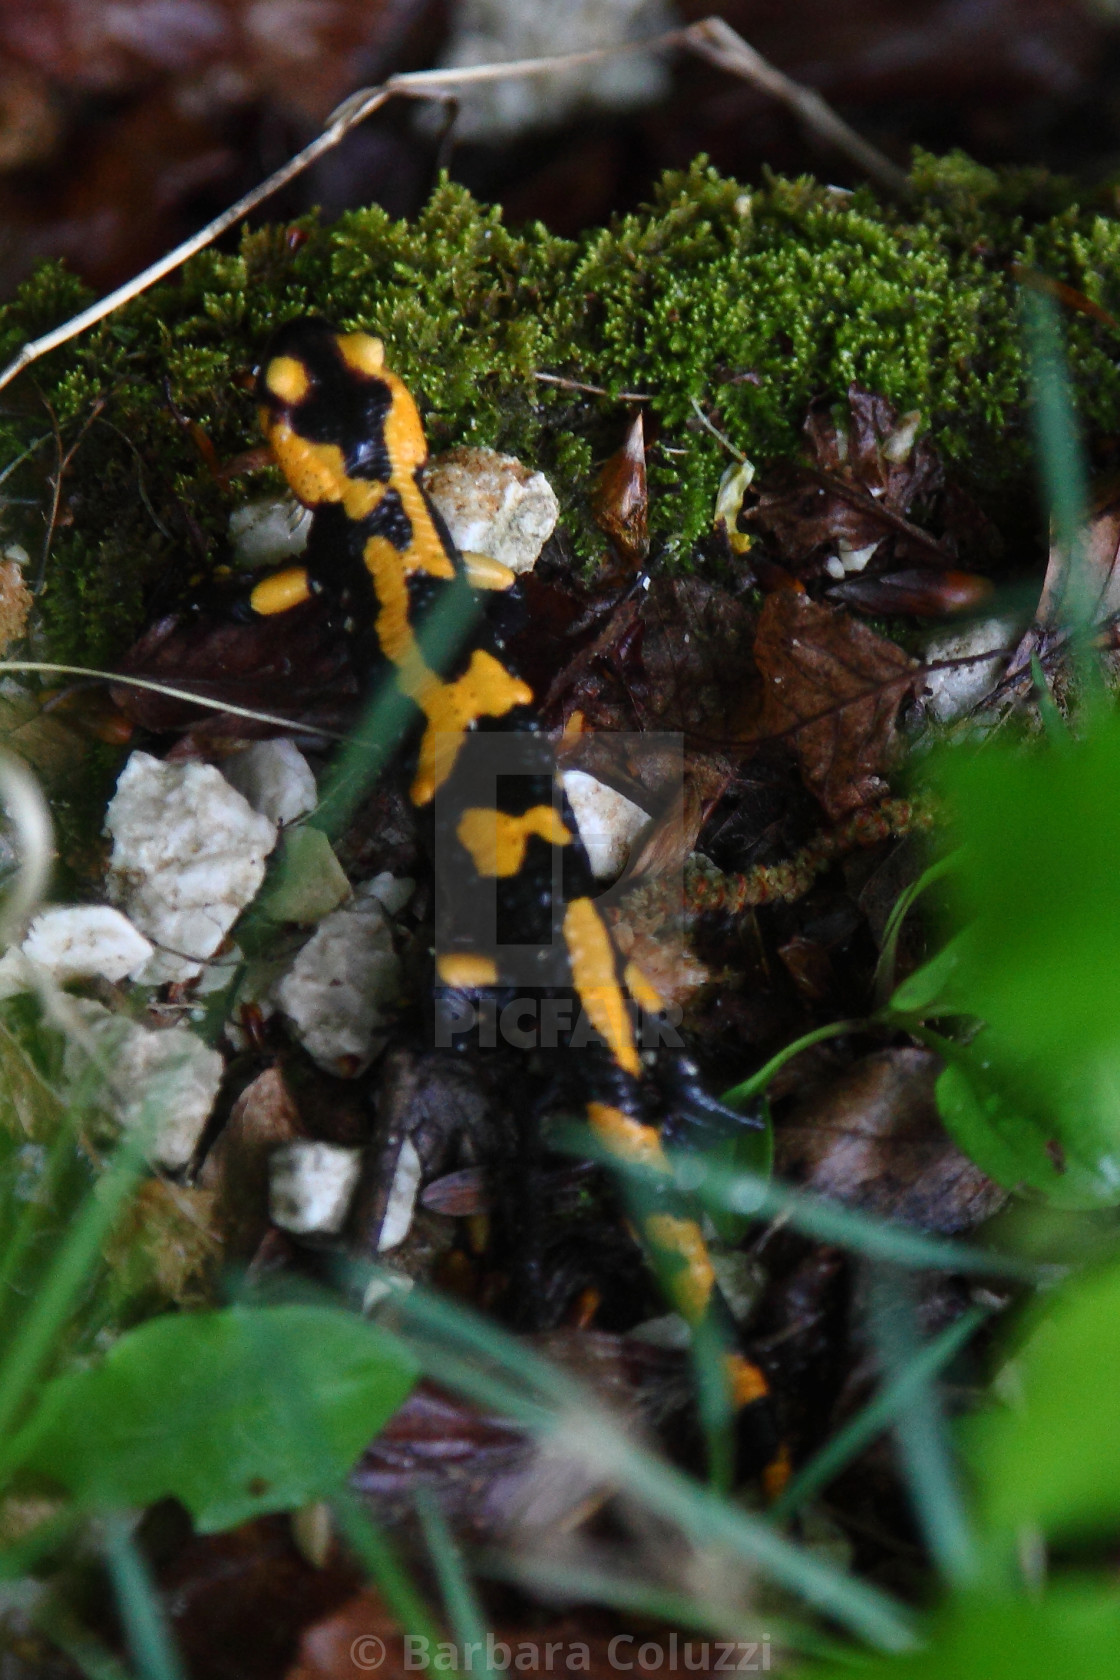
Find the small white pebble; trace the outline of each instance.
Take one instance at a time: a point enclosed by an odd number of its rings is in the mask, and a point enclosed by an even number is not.
[[[401,966],[393,948],[389,921],[382,905],[373,897],[365,896],[327,916],[273,989],[274,1001],[291,1022],[295,1034],[319,1066],[336,1075],[354,1076],[366,1067],[383,1042],[384,1008],[395,1001],[401,991]]]
[[[362,1150],[318,1141],[298,1141],[276,1148],[269,1156],[269,1205],[273,1223],[295,1235],[335,1235],[341,1230],[360,1177]]]
[[[90,1000],[73,1000],[110,1080],[111,1110],[124,1128],[146,1127],[151,1138],[147,1153],[152,1164],[168,1172],[183,1170],[192,1159],[216,1099],[224,1067],[222,1056],[185,1028],[149,1029]],[[79,1077],[90,1061],[85,1047],[74,1037],[67,1042],[64,1067],[71,1078]]]
[[[306,547],[313,513],[291,497],[259,499],[235,508],[229,516],[228,531],[235,565],[247,568],[273,565],[297,557]]]
[[[858,573],[865,569],[868,562],[874,554],[879,545],[878,541],[853,549],[841,539],[838,544],[839,556],[844,574]]]
[[[222,942],[231,925],[256,894],[265,876],[265,859],[275,844],[276,828],[269,819],[257,813],[214,767],[200,763],[170,764],[136,751],[128,760],[107,811],[106,826],[113,839],[109,878],[109,893],[158,949],[135,978],[147,984],[194,978]]]
[[[1007,661],[1009,649],[1014,650],[1024,629],[1021,620],[1005,616],[993,616],[956,628],[939,631],[927,641],[924,658],[928,664],[942,664],[940,669],[929,671],[925,677],[926,709],[937,722],[948,723],[964,715],[980,702],[995,685]],[[994,653],[991,659],[974,659],[990,650]]]
[[[257,742],[227,757],[222,763],[222,772],[229,784],[242,794],[254,810],[280,827],[287,826],[314,808],[318,797],[314,775],[304,755],[291,739],[277,738]]]
[[[377,1252],[387,1252],[404,1241],[410,1230],[421,1177],[421,1163],[419,1155],[411,1140],[405,1139],[400,1149],[377,1244]]]
[[[57,981],[64,982],[78,978],[100,976],[115,983],[140,970],[153,954],[153,947],[122,912],[108,905],[51,906],[35,917],[21,948],[26,956],[46,968]]]
[[[572,809],[595,879],[612,879],[617,877],[625,866],[634,840],[650,821],[648,813],[614,789],[583,771],[571,770],[563,774],[564,789]]]
[[[515,458],[489,449],[464,445],[434,459],[425,474],[425,487],[447,524],[453,540],[463,553],[480,553],[519,573],[531,570],[560,516],[555,492],[543,474],[532,471]]]
[[[381,904],[389,916],[399,915],[406,907],[415,890],[415,882],[407,877],[396,877],[386,870],[356,888],[356,896],[374,898]]]

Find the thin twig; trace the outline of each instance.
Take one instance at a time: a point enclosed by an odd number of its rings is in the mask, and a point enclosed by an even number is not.
[[[53,431],[41,435],[29,445],[0,471],[0,485],[2,485],[20,465],[36,452],[43,443],[49,441],[54,435]],[[11,498],[4,498],[10,502]]]
[[[350,738],[335,731],[255,709],[237,705],[196,691],[122,673],[49,662],[14,660],[0,661],[0,675],[13,672],[79,676],[93,681],[127,686],[152,692],[169,698],[187,701],[204,709],[282,728],[296,734],[313,734],[322,738],[340,742]]]
[[[550,373],[535,371],[533,376],[537,381],[565,389],[596,396],[611,397],[617,401],[643,402],[652,400],[652,393],[626,392],[612,393],[604,388]]]
[[[715,424],[706,416],[701,405],[695,396],[691,396],[690,402],[701,425],[741,464],[746,462],[747,458]]]
[[[907,175],[840,118],[817,92],[792,80],[767,61],[720,17],[709,17],[687,31],[690,48],[715,65],[752,82],[786,106],[816,134],[856,164],[873,181],[893,196],[905,197],[909,193]]]
[[[41,591],[44,583],[60,509],[63,480],[75,454],[94,420],[98,417],[104,405],[104,399],[100,396],[95,399],[90,412],[69,449],[63,454],[61,431],[53,408],[46,396],[40,391],[40,397],[49,416],[58,457],[57,471],[54,475],[51,504],[40,562],[31,592],[37,594]]]
[[[710,18],[687,28],[621,46],[498,64],[403,73],[374,88],[359,90],[335,109],[320,135],[260,184],[249,191],[205,227],[129,281],[50,332],[28,343],[0,373],[0,390],[37,359],[64,344],[181,266],[339,143],[354,128],[393,97],[444,97],[447,90],[530,75],[547,75],[617,57],[685,48],[734,75],[754,83],[793,111],[809,127],[892,195],[906,195],[906,175],[845,123],[816,92],[791,80],[771,65],[720,18]]]

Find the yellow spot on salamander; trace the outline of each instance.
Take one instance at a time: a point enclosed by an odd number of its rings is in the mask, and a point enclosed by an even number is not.
[[[417,773],[411,789],[411,797],[418,806],[427,803],[448,777],[460,749],[465,729],[481,717],[503,717],[520,705],[529,705],[534,697],[531,687],[511,674],[491,654],[477,649],[472,655],[468,670],[452,684],[441,683],[432,673],[414,696],[430,722],[419,747]]]
[[[481,954],[465,953],[446,953],[436,957],[436,971],[439,981],[446,986],[467,990],[495,986],[499,983],[497,966],[493,959]]]
[[[388,487],[382,482],[353,478],[346,473],[343,454],[338,445],[310,441],[297,432],[285,418],[276,418],[264,409],[261,418],[265,436],[294,494],[305,505],[312,508],[328,503],[341,503],[348,517],[354,520],[362,520],[377,507]]]
[[[589,1126],[609,1151],[620,1159],[637,1165],[666,1170],[668,1165],[658,1130],[652,1126],[639,1121],[613,1105],[590,1101],[587,1106]]]
[[[384,366],[384,346],[381,340],[363,331],[337,335],[336,342],[344,363],[353,371],[365,377],[380,377]]]
[[[491,808],[469,807],[462,812],[456,831],[459,839],[470,854],[479,875],[486,878],[504,878],[513,876],[521,869],[530,836],[536,834],[551,845],[564,845],[570,842],[571,834],[552,805],[537,805],[519,815],[511,815]]]
[[[788,1446],[782,1442],[773,1460],[764,1468],[761,1478],[763,1493],[767,1503],[773,1504],[785,1490],[791,1478],[792,1468]]]
[[[651,1013],[660,1011],[664,1006],[662,998],[637,964],[632,961],[626,965],[623,976],[624,985],[631,998],[644,1010]]]
[[[417,771],[410,794],[415,805],[426,804],[450,772],[461,744],[463,731],[480,717],[502,717],[519,705],[532,703],[532,688],[509,673],[490,653],[475,649],[466,672],[452,683],[444,683],[426,664],[412,628],[404,557],[383,537],[373,537],[365,545],[364,558],[373,580],[379,606],[375,629],[382,652],[397,667],[401,689],[420,707],[428,721],[419,750]],[[454,576],[450,561],[443,555],[448,574]]]
[[[311,591],[307,570],[302,567],[289,567],[261,581],[252,591],[250,601],[253,611],[263,616],[269,616],[286,611],[310,598]]]
[[[464,551],[463,558],[471,588],[490,591],[504,591],[510,589],[516,581],[517,574],[509,567],[489,556],[472,551]]]
[[[391,485],[398,493],[412,528],[412,538],[406,553],[398,559],[408,573],[421,571],[437,577],[449,578],[455,575],[455,570],[419,482],[418,473],[427,460],[427,445],[416,404],[400,378],[389,370],[383,370],[380,376],[390,390],[391,401],[384,423],[384,441],[391,465]]]
[[[696,1221],[669,1214],[652,1214],[645,1222],[645,1230],[650,1243],[664,1254],[681,1263],[670,1279],[670,1289],[679,1310],[689,1323],[698,1324],[705,1316],[716,1282],[705,1238]]]
[[[769,1394],[769,1386],[764,1374],[757,1365],[737,1354],[726,1356],[725,1367],[729,1383],[732,1406],[736,1411],[756,1401],[767,1398]]]
[[[633,1039],[632,1027],[625,997],[616,977],[614,949],[606,926],[591,900],[578,897],[569,903],[564,914],[563,930],[574,984],[581,1004],[594,1028],[602,1035],[620,1068],[636,1077],[640,1074],[641,1064]]]
[[[299,359],[288,356],[278,356],[271,359],[266,368],[264,376],[264,385],[277,400],[293,407],[303,400],[310,388],[310,378],[304,365]]]

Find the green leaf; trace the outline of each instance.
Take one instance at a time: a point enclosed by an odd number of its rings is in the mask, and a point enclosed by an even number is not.
[[[294,1508],[331,1492],[412,1388],[417,1368],[397,1341],[353,1314],[323,1306],[291,1305],[160,1317],[122,1336],[98,1367],[65,1375],[48,1385],[35,1414],[11,1446],[14,1461],[63,1485],[88,1509],[143,1505],[171,1494],[188,1507],[202,1533],[228,1527],[264,1512]]]
[[[1024,1113],[1041,1129],[1039,1141],[1018,1126],[1015,1153],[1036,1159],[1035,1169],[1018,1168],[1021,1178],[1043,1189],[1071,1205],[1120,1201],[1120,896],[1120,717],[1098,711],[1089,715],[1082,740],[1032,751],[992,744],[973,754],[955,753],[942,761],[938,776],[957,813],[956,826],[966,846],[962,866],[947,877],[945,889],[966,932],[954,942],[956,969],[939,990],[929,985],[929,968],[898,991],[894,1003],[900,1008],[952,1007],[986,1021],[983,1057],[986,1088],[1001,1095],[1006,1111]],[[982,1131],[960,1076],[948,1082],[943,1113],[957,1133]],[[1057,1173],[1048,1175],[1038,1158],[1038,1141],[1052,1155]],[[1008,1126],[988,1112],[988,1133],[1007,1134]]]
[[[936,1101],[942,1120],[958,1146],[992,1178],[1009,1189],[1027,1188],[1042,1192],[1053,1204],[1074,1209],[1110,1205],[1117,1199],[1117,1185],[1107,1138],[1097,1138],[1090,1115],[1083,1112],[1083,1124],[1064,1127],[1072,1148],[1061,1148],[1055,1116],[1051,1123],[1014,1101],[1013,1081],[1005,1079],[999,1087],[993,1081],[986,1058],[992,1035],[982,1032],[966,1052],[958,1047],[936,1083]]]
[[[259,911],[272,922],[315,923],[339,905],[350,893],[350,885],[326,834],[313,826],[299,826],[286,831],[282,838],[282,851],[268,889],[259,902]]]
[[[961,1009],[954,996],[954,985],[968,952],[968,930],[948,942],[937,954],[909,976],[895,989],[888,1008],[894,1013],[922,1017],[940,1013],[945,1014],[957,1013]]]
[[[971,1422],[966,1437],[980,1491],[981,1506],[990,1529],[1015,1532],[1027,1525],[1064,1533],[1107,1527],[1111,1532],[1120,1518],[1120,1312],[1120,1264],[1093,1275],[1080,1277],[1053,1302],[1018,1354],[1014,1368],[1016,1396],[1015,1409],[990,1413]]]
[[[1076,1676],[1078,1680],[1112,1680],[1120,1670],[1120,1600],[1111,1581],[1085,1581],[1054,1587],[1041,1599],[967,1596],[953,1599],[931,1624],[928,1648],[915,1654],[798,1669],[799,1680],[925,1680],[1023,1680],[1027,1677]]]

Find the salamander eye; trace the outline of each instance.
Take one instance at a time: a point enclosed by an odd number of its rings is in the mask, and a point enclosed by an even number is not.
[[[305,362],[292,356],[280,355],[274,357],[265,365],[260,381],[260,389],[263,400],[289,407],[299,404],[310,392],[312,381]]]

